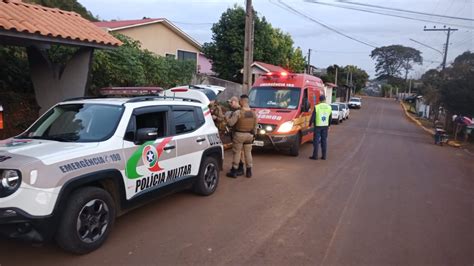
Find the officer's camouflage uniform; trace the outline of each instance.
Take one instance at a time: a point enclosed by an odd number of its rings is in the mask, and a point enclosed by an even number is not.
[[[232,116],[228,120],[228,125],[234,127],[233,134],[233,159],[231,172],[229,176],[236,177],[232,176],[237,171],[241,157],[242,148],[244,152],[246,166],[247,170],[247,177],[251,177],[251,169],[253,165],[251,150],[252,150],[252,145],[257,128],[257,117],[254,111],[250,109],[242,108],[232,113]]]

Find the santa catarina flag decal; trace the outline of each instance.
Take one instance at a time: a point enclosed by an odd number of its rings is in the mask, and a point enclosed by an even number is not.
[[[139,147],[131,156],[127,162],[125,171],[126,175],[129,179],[134,179],[142,177],[137,171],[138,164],[141,158],[143,165],[151,172],[157,172],[163,170],[159,164],[159,159],[163,152],[165,147],[172,139],[172,137],[168,137],[161,142],[156,145],[153,141],[146,142]]]

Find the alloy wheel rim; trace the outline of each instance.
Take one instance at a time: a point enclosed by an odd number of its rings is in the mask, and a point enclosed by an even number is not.
[[[211,163],[207,165],[204,172],[204,183],[207,189],[209,190],[213,190],[217,183],[217,175],[218,177],[217,171],[217,167],[212,163]]]
[[[77,220],[77,232],[81,240],[87,243],[92,243],[97,241],[103,236],[107,229],[109,224],[109,220],[110,212],[108,207],[106,203],[99,199],[93,199],[83,206],[83,207],[79,213]]]

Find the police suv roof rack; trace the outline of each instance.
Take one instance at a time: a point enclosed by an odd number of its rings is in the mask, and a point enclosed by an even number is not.
[[[125,102],[126,103],[132,103],[146,101],[150,101],[159,99],[164,100],[179,100],[193,102],[199,103],[201,102],[195,99],[182,97],[166,96],[138,96],[140,97],[136,97],[132,98]]]

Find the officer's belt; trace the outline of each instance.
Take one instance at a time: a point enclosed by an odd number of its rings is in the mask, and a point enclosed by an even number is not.
[[[241,131],[235,130],[235,132],[243,133],[247,133],[252,134],[252,132],[250,131]]]

